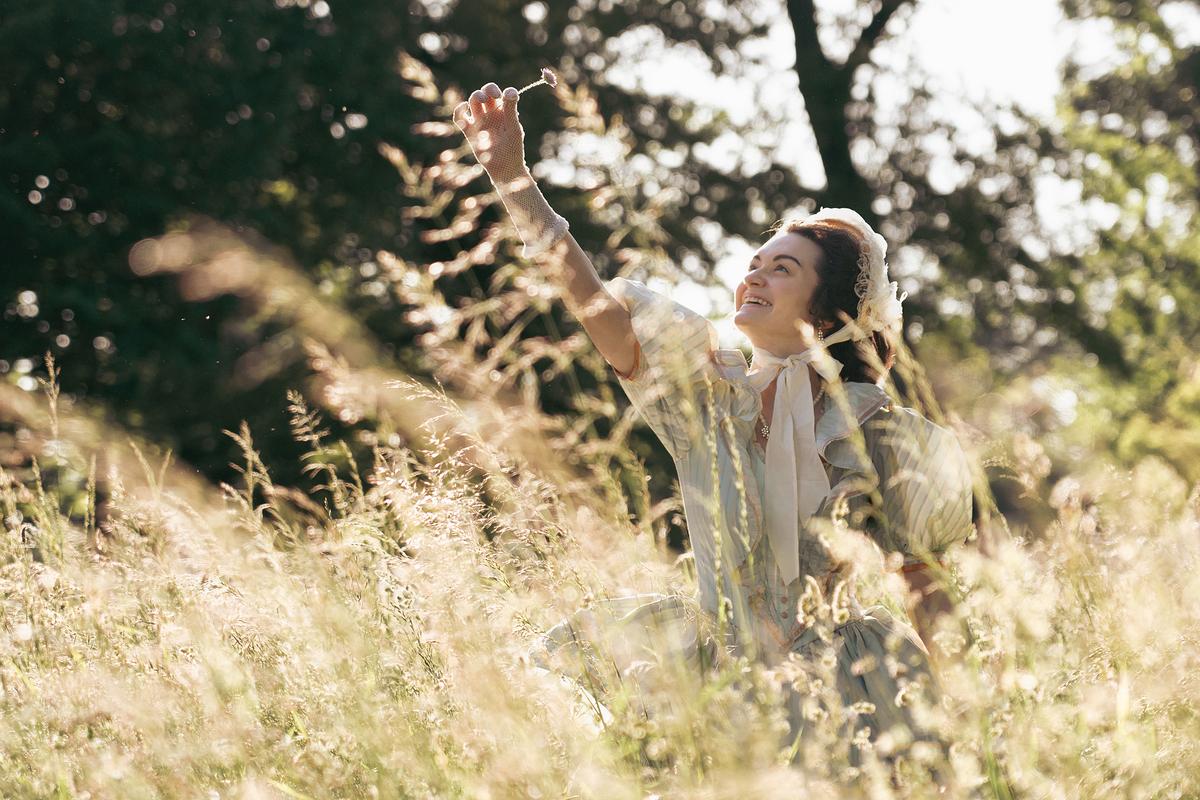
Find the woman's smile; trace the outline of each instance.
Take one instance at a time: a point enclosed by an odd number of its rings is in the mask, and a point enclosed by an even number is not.
[[[747,294],[742,301],[742,306],[749,305],[759,307],[768,308],[772,307],[772,303],[765,299],[757,295]]]

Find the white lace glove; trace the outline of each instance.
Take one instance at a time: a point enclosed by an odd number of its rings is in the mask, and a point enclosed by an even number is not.
[[[455,108],[453,115],[454,122],[465,135],[476,157],[487,172],[524,243],[523,256],[529,258],[548,249],[565,235],[569,227],[567,220],[553,211],[537,186],[524,161],[524,132],[519,122],[517,109],[519,94],[517,88],[509,87],[502,92],[496,83],[488,83]]]

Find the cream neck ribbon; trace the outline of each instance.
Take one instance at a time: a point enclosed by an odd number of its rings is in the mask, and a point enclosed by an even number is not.
[[[755,346],[748,378],[760,395],[777,376],[772,417],[765,458],[765,521],[767,537],[786,585],[799,577],[799,526],[818,510],[831,488],[815,442],[815,417],[809,364],[826,380],[832,380],[840,374],[843,365],[828,354],[824,347],[818,345],[799,353],[781,357]],[[843,329],[837,339],[847,338]]]

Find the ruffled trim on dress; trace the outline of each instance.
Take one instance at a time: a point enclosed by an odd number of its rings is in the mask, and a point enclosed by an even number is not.
[[[827,393],[824,399],[823,414],[816,422],[815,435],[818,452],[830,465],[848,468],[845,448],[828,449],[832,443],[846,439],[868,419],[891,402],[884,390],[876,384],[863,382],[843,382],[841,386],[845,393],[848,408],[843,408],[842,404]],[[858,463],[852,460],[851,465]]]
[[[883,505],[879,522],[872,536],[884,551],[904,553],[908,565],[922,563],[969,539],[975,533],[972,518],[974,484],[968,459],[953,431],[936,424],[910,408],[888,404],[879,415],[864,427],[865,443],[845,438],[831,442],[826,454],[829,463],[847,472],[830,494],[850,497],[863,493],[862,482],[880,486]],[[849,487],[840,493],[837,486]]]

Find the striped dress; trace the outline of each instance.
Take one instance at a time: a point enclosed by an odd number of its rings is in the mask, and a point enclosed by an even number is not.
[[[821,509],[808,520],[798,520],[800,577],[785,585],[763,527],[765,451],[754,440],[754,425],[762,408],[761,397],[746,378],[748,364],[741,350],[718,348],[716,330],[708,320],[637,281],[615,277],[605,287],[629,311],[640,354],[631,373],[617,376],[631,403],[670,453],[677,470],[698,585],[697,596],[640,595],[609,600],[580,611],[544,634],[535,653],[539,665],[568,671],[585,681],[603,714],[602,693],[632,681],[646,698],[668,669],[645,669],[648,663],[662,662],[664,652],[696,669],[726,653],[748,654],[770,665],[815,663],[830,647],[837,662],[837,690],[843,705],[875,710],[857,715],[847,736],[865,726],[873,736],[893,726],[904,726],[919,739],[928,736],[896,698],[907,683],[930,684],[926,653],[912,629],[881,607],[862,608],[848,597],[839,616],[825,621],[806,612],[816,591],[828,598],[837,583],[840,564],[834,553],[837,536],[859,536],[847,528],[865,531],[883,551],[902,553],[908,562],[934,557],[971,535],[972,484],[965,456],[953,434],[894,402],[875,384],[846,382],[842,392],[828,392],[814,431],[832,489]],[[802,696],[787,692],[792,738],[803,731]],[[875,669],[864,672],[861,667],[873,654]],[[610,666],[610,675],[596,667],[600,662]]]

